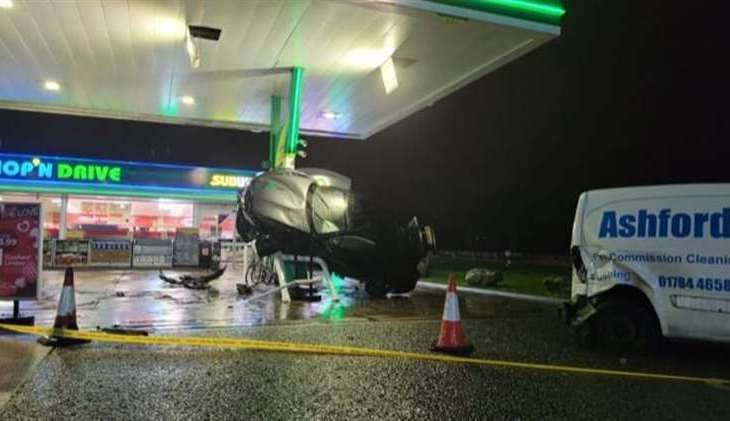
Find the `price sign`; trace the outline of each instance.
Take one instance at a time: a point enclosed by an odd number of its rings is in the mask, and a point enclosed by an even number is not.
[[[41,234],[41,206],[37,203],[0,203],[0,300],[31,300],[37,298],[39,285],[42,241]]]

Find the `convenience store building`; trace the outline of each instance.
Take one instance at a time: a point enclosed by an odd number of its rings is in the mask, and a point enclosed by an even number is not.
[[[222,239],[234,239],[237,191],[247,185],[256,171],[162,164],[35,155],[0,154],[0,203],[15,202],[40,202],[42,206],[42,219],[44,246],[44,266],[83,265],[119,267],[168,267],[174,263],[186,266],[203,264],[198,252],[201,243],[215,243]]]

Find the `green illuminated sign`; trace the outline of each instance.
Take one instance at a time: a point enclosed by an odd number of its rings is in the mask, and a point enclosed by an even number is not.
[[[21,156],[2,154],[0,158],[0,177],[27,179],[41,179],[71,181],[82,181],[100,183],[122,183],[122,168],[117,165],[110,165],[94,162],[85,162],[73,163],[66,161],[61,161],[54,158],[46,159],[35,157],[28,159]]]
[[[58,162],[57,167],[57,179],[62,180],[66,180],[70,179],[78,181],[107,182],[121,182],[122,178],[122,169],[118,166],[114,166],[91,164],[71,164]]]
[[[0,153],[0,190],[45,193],[88,194],[108,194],[128,196],[155,197],[171,197],[185,199],[196,199],[223,202],[234,202],[237,196],[236,191],[247,186],[255,175],[253,171],[136,162],[11,154]]]

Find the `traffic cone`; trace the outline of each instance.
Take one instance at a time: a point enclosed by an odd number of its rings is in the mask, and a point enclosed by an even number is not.
[[[56,319],[53,328],[55,329],[78,330],[76,314],[76,309],[74,285],[74,274],[73,270],[70,266],[65,272],[63,287],[60,296]],[[49,337],[40,337],[39,343],[48,346],[58,347],[72,345],[82,344],[90,342],[89,340],[67,338],[51,334]]]
[[[474,347],[466,342],[463,328],[460,316],[456,284],[456,275],[450,274],[443,315],[442,319],[441,330],[437,342],[432,346],[431,350],[441,352],[465,356],[470,354],[474,351]]]

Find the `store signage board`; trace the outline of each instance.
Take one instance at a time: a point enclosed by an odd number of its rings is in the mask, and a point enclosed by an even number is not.
[[[42,234],[41,225],[41,205],[37,203],[0,203],[0,300],[34,300],[38,297],[42,255],[41,254]]]
[[[130,195],[158,197],[207,198],[223,197],[231,201],[235,200],[235,191],[246,186],[255,175],[255,171],[122,161],[101,160],[0,153],[0,188],[12,190],[13,187],[20,187],[22,191]]]
[[[67,230],[65,238],[70,240],[75,239],[84,239],[85,237],[85,231],[81,230]]]

